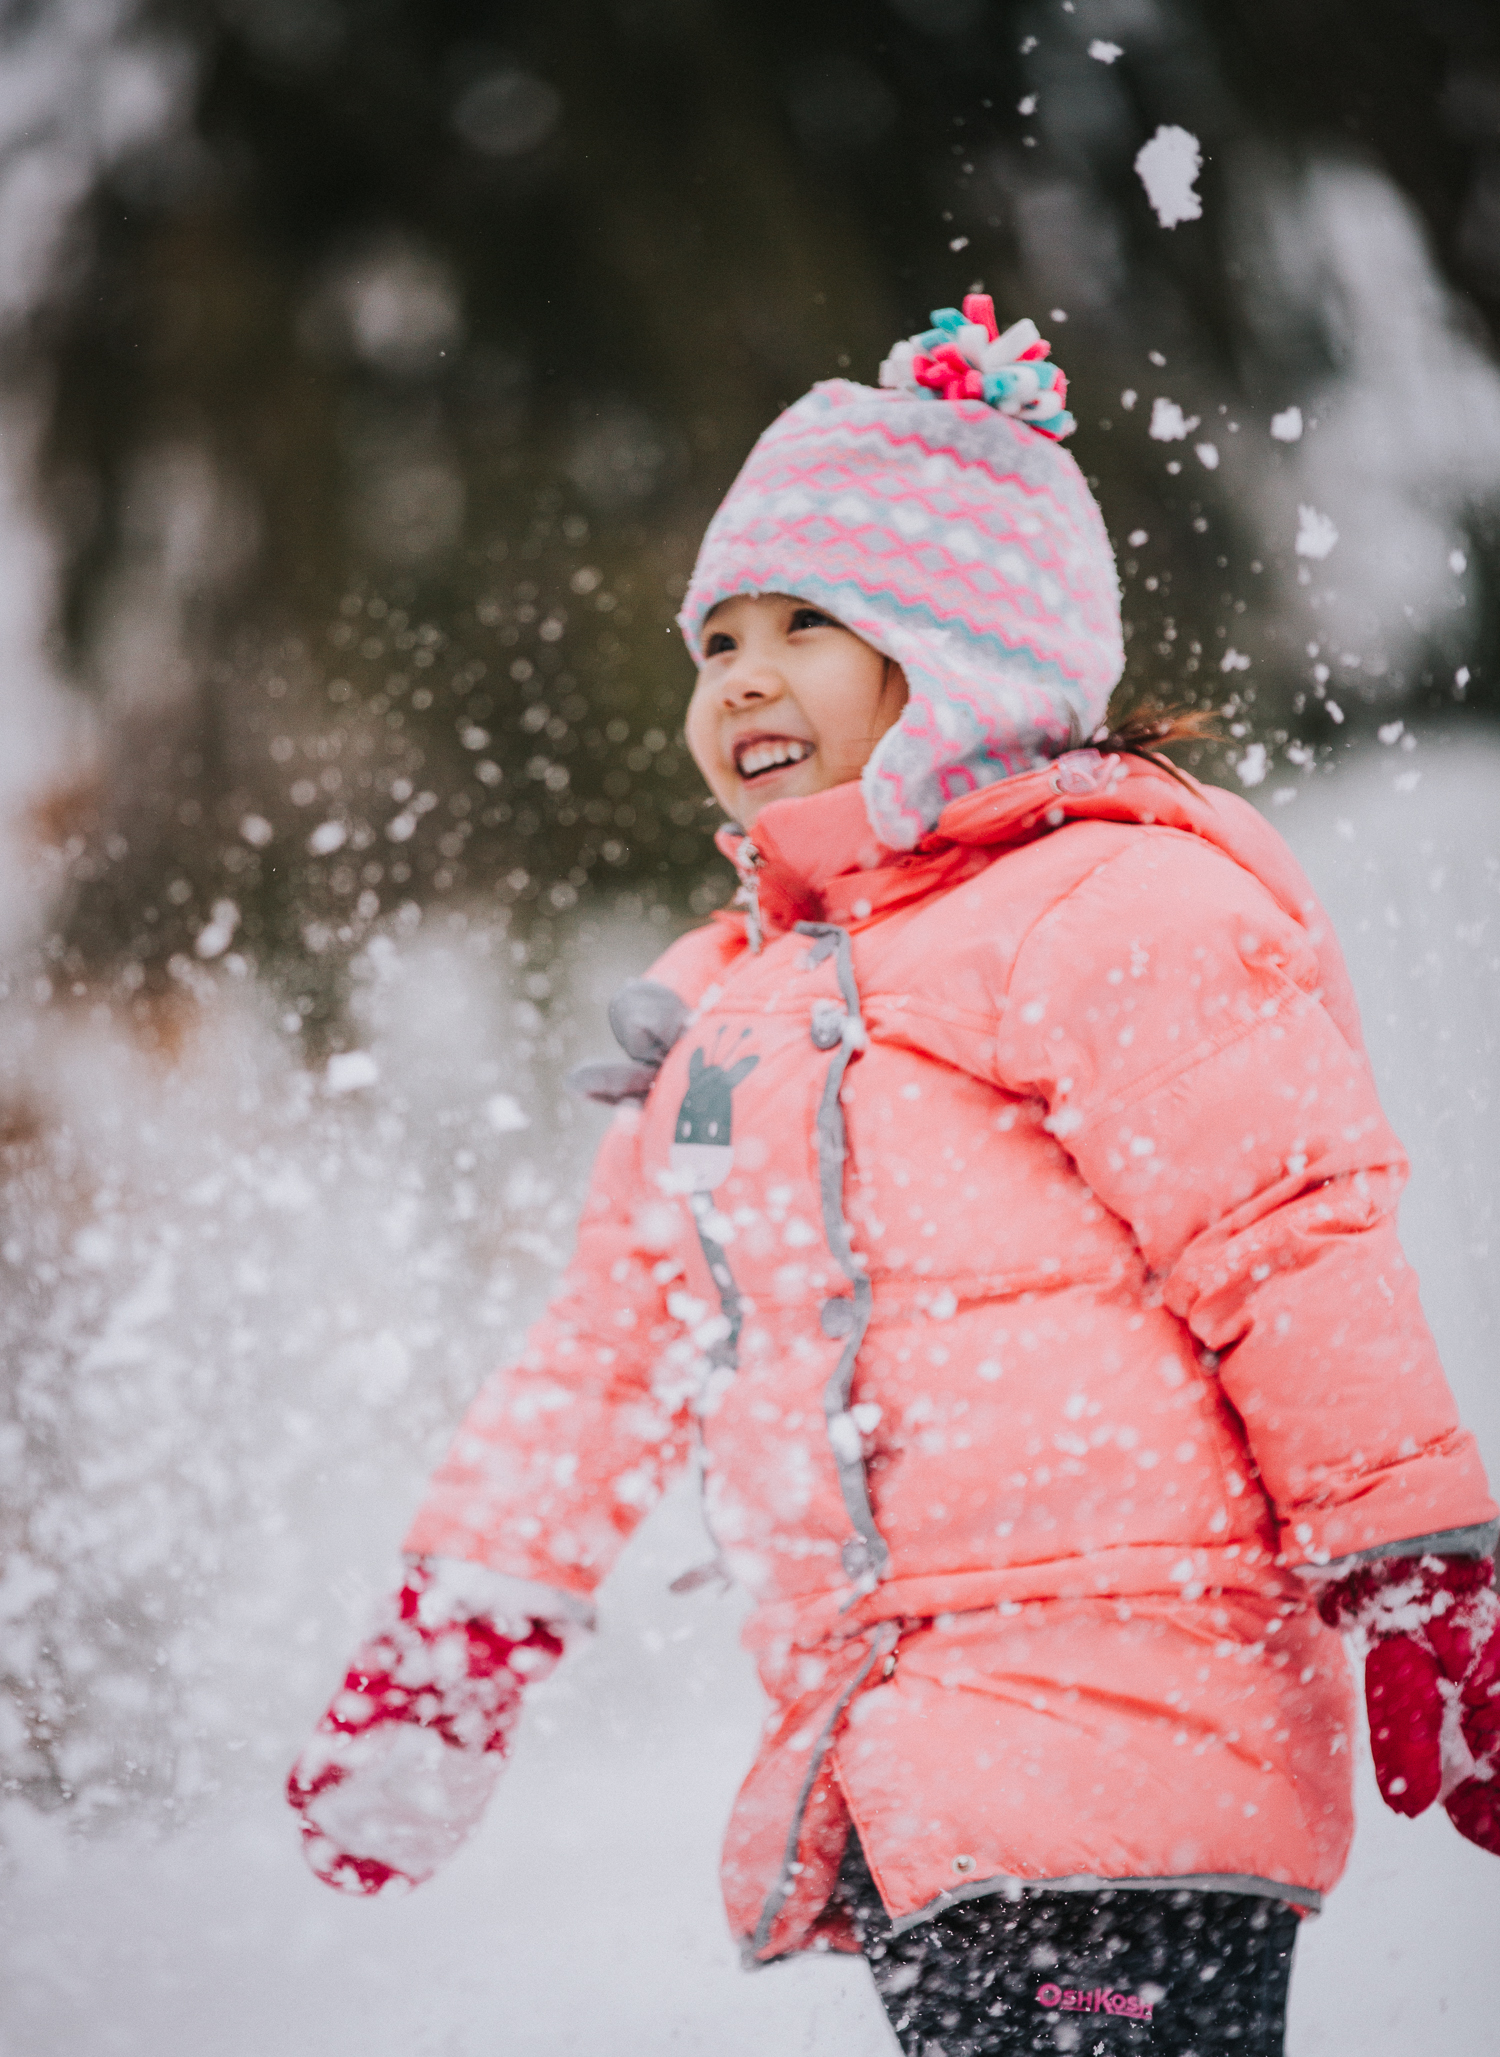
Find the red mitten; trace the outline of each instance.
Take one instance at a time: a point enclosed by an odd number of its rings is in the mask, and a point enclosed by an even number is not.
[[[304,1853],[318,1878],[348,1893],[371,1895],[394,1883],[407,1888],[425,1881],[474,1829],[498,1778],[526,1684],[548,1675],[564,1648],[557,1625],[533,1619],[500,1621],[473,1600],[474,1568],[428,1559],[416,1561],[400,1591],[385,1603],[377,1630],[357,1651],[343,1683],[287,1780],[288,1803],[301,1815]]]
[[[1319,1612],[1328,1625],[1353,1632],[1366,1649],[1365,1679],[1372,1752],[1381,1795],[1394,1810],[1415,1818],[1440,1797],[1457,1829],[1479,1845],[1500,1855],[1500,1608],[1493,1560],[1428,1555],[1418,1559],[1380,1558],[1325,1586],[1318,1600]]]

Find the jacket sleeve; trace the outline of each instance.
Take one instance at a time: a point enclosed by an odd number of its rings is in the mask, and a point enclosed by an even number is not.
[[[1364,1055],[1349,1045],[1319,1000],[1319,959],[1307,933],[1244,868],[1194,838],[1162,831],[1143,834],[1081,881],[1036,923],[1015,958],[1003,1003],[996,1055],[1001,1084],[1046,1100],[1049,1126],[1096,1195],[1132,1229],[1156,1293],[1216,1358],[1224,1392],[1240,1416],[1290,1564],[1317,1564],[1405,1539],[1487,1523],[1495,1514],[1474,1440],[1461,1427],[1393,1222],[1407,1163],[1381,1112]]]
[[[645,1188],[640,1174],[639,1113],[630,1107],[616,1114],[596,1162],[571,1264],[555,1298],[529,1333],[518,1362],[494,1374],[478,1394],[434,1477],[404,1544],[408,1552],[479,1561],[500,1573],[579,1597],[591,1592],[687,1454],[691,1437],[690,1395],[694,1347],[666,1305],[678,1264],[679,1211]]]

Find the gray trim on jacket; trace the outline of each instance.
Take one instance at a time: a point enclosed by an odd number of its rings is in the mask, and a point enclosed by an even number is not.
[[[1296,1567],[1299,1577],[1319,1582],[1344,1576],[1362,1564],[1385,1559],[1410,1559],[1427,1555],[1460,1556],[1482,1559],[1495,1556],[1500,1539],[1500,1519],[1487,1523],[1443,1531],[1383,1544],[1320,1564],[1307,1564]]]
[[[901,1934],[962,1902],[995,1893],[1016,1900],[1028,1891],[1100,1892],[1118,1890],[1233,1892],[1278,1900],[1315,1914],[1321,1911],[1324,1896],[1317,1890],[1246,1874],[1206,1873],[1140,1878],[1113,1878],[1090,1874],[1077,1874],[1054,1878],[1022,1878],[1001,1874],[968,1883],[938,1896],[922,1908],[893,1922],[892,1934]]]

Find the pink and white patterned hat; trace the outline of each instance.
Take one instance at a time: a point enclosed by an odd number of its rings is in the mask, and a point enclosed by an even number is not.
[[[976,295],[933,316],[934,329],[897,347],[882,369],[880,390],[840,379],[818,384],[762,434],[707,530],[679,619],[688,647],[701,662],[704,621],[719,602],[741,594],[785,593],[823,609],[905,670],[911,695],[900,719],[875,748],[862,777],[874,831],[891,848],[911,848],[931,831],[945,805],[971,791],[1044,762],[1097,728],[1123,666],[1119,585],[1103,518],[1077,466],[1057,440],[1074,426],[1062,406],[1067,387],[1031,322],[997,334],[989,299]]]

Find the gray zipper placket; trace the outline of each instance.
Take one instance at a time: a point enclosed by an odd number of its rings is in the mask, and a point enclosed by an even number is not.
[[[890,1551],[873,1518],[859,1429],[849,1409],[855,1365],[871,1316],[874,1298],[867,1273],[854,1254],[843,1206],[844,1169],[847,1156],[847,1133],[841,1098],[842,1083],[851,1058],[867,1044],[848,932],[834,924],[799,922],[795,930],[811,939],[813,965],[834,954],[843,1014],[819,1103],[816,1124],[821,1212],[826,1243],[852,1289],[851,1297],[837,1296],[824,1303],[822,1322],[825,1335],[844,1337],[844,1346],[821,1396],[827,1431],[844,1505],[854,1532],[842,1545],[841,1562],[855,1590],[846,1606],[874,1588],[889,1570]],[[694,1194],[690,1201],[695,1227],[728,1330],[707,1353],[714,1369],[732,1374],[736,1369],[744,1307],[724,1249],[707,1227],[715,1208],[710,1194]],[[709,1570],[701,1566],[685,1576],[697,1583]]]
[[[715,1212],[712,1193],[694,1192],[689,1202],[701,1248],[719,1297],[721,1313],[728,1326],[726,1334],[711,1345],[707,1353],[712,1368],[732,1372],[737,1369],[739,1341],[743,1318],[742,1300],[723,1246],[709,1231],[707,1224]]]
[[[826,1244],[851,1287],[851,1297],[838,1296],[825,1302],[821,1322],[826,1336],[844,1336],[844,1346],[823,1390],[823,1409],[843,1502],[854,1531],[841,1548],[842,1565],[854,1588],[846,1607],[876,1586],[889,1569],[890,1552],[873,1519],[859,1429],[849,1409],[855,1366],[873,1310],[872,1286],[853,1249],[842,1201],[848,1134],[840,1095],[848,1064],[867,1043],[848,932],[835,924],[798,922],[795,931],[810,938],[813,966],[833,954],[843,1013],[819,1102],[816,1125],[821,1210]],[[746,1955],[756,1961],[792,1889],[806,1808],[841,1717],[877,1662],[894,1651],[900,1636],[900,1624],[890,1620],[873,1629],[869,1653],[837,1699],[815,1741],[789,1824],[780,1872],[764,1904]],[[695,1203],[695,1222],[730,1332],[715,1348],[714,1362],[732,1370],[737,1364],[741,1301],[721,1245],[711,1238]],[[815,1030],[817,1047],[829,1047],[822,1034]]]
[[[853,1250],[843,1206],[844,1167],[847,1155],[847,1130],[841,1099],[842,1083],[851,1058],[867,1044],[848,932],[834,924],[798,922],[796,931],[813,939],[813,964],[836,952],[836,972],[844,1010],[837,1048],[833,1052],[818,1108],[817,1135],[821,1207],[826,1244],[852,1287],[852,1299],[835,1298],[824,1304],[824,1334],[844,1336],[844,1347],[823,1392],[823,1408],[844,1504],[855,1532],[843,1545],[842,1560],[858,1596],[873,1589],[889,1570],[890,1550],[874,1522],[859,1429],[848,1409],[856,1361],[871,1317],[874,1294],[867,1274]]]

